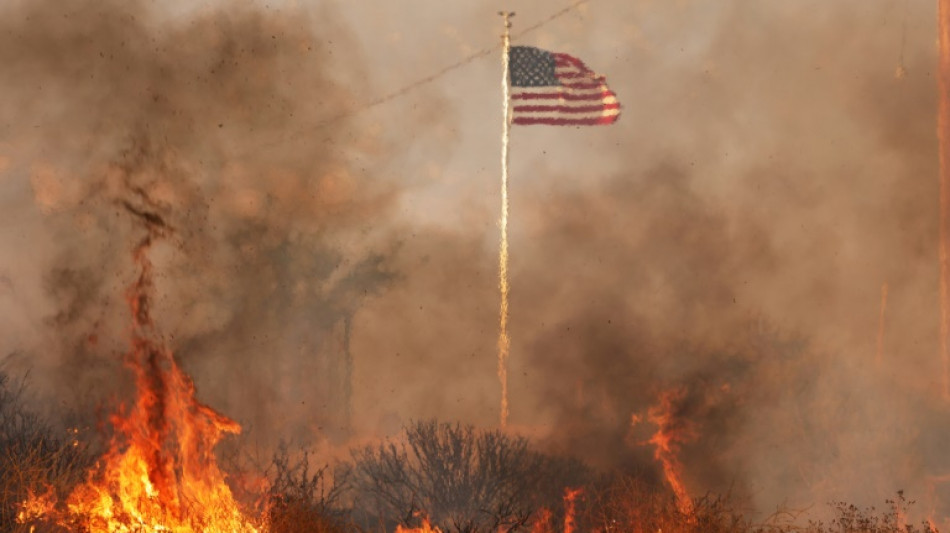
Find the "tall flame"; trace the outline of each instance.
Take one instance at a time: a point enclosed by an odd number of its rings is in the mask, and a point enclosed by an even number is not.
[[[691,427],[685,426],[674,416],[674,407],[685,395],[685,389],[671,389],[661,395],[659,403],[649,408],[646,419],[657,426],[657,430],[647,443],[655,445],[654,457],[662,466],[667,481],[674,493],[679,511],[686,516],[692,516],[693,503],[684,483],[682,474],[683,468],[677,456],[680,444],[695,437],[694,431]]]
[[[566,487],[563,498],[564,510],[564,519],[562,533],[576,533],[577,529],[577,499],[583,495],[584,491],[582,488],[576,488]],[[552,522],[553,514],[549,508],[541,508],[536,513],[531,523],[531,533],[557,533],[555,528]]]
[[[194,383],[178,366],[171,352],[163,346],[154,330],[150,308],[153,290],[152,265],[147,256],[153,240],[162,236],[167,228],[159,216],[125,205],[144,221],[149,233],[135,248],[133,258],[139,270],[138,277],[128,290],[127,297],[133,320],[132,348],[127,357],[127,362],[135,377],[137,396],[130,409],[121,409],[109,419],[115,431],[108,450],[82,484],[73,490],[63,506],[50,493],[31,497],[21,506],[20,521],[47,520],[69,528],[95,533],[145,531],[180,533],[253,532],[259,531],[242,513],[217,465],[213,449],[225,433],[240,433],[240,425],[196,400]]]
[[[573,533],[577,530],[576,519],[576,499],[583,494],[583,489],[577,488],[567,488],[565,491],[564,500],[565,512],[563,533]]]

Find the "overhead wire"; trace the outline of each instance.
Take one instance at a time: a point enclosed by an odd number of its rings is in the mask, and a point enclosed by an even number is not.
[[[264,146],[272,146],[295,140],[294,137],[308,133],[319,131],[335,123],[392,101],[412,92],[441,78],[481,58],[489,55],[500,49],[502,45],[500,42],[492,46],[483,48],[462,58],[455,62],[433,73],[401,87],[391,92],[329,117],[303,130],[298,131],[293,137],[281,139]],[[587,4],[591,0],[575,0],[575,1],[545,18],[517,32],[512,33],[511,40],[516,40],[539,29],[573,11],[582,5]]]
[[[499,50],[503,45],[499,42],[492,46],[481,49],[462,58],[450,65],[444,67],[433,73],[388,93],[320,121],[310,126],[269,142],[257,144],[257,148],[268,148],[293,142],[305,141],[309,138],[305,135],[317,132],[341,120],[348,118],[390,102],[412,92],[421,87],[431,83],[481,58],[489,55]],[[511,34],[510,39],[515,41],[539,29],[590,2],[590,0],[577,0],[539,21]],[[239,159],[255,157],[257,153],[246,152],[235,157]]]

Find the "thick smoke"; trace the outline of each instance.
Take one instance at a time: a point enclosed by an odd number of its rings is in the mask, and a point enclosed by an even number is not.
[[[947,488],[935,480],[948,471],[946,407],[938,397],[936,269],[937,209],[933,6],[890,0],[826,2],[628,2],[603,0],[518,41],[576,54],[604,75],[625,106],[620,123],[607,129],[515,128],[512,141],[512,422],[551,449],[572,453],[602,468],[633,471],[663,483],[647,441],[655,428],[642,419],[664,391],[681,390],[674,407],[687,486],[696,492],[731,490],[765,512],[782,503],[798,508],[838,499],[877,504],[900,488],[941,517]],[[5,211],[0,297],[10,358],[63,399],[88,407],[121,390],[116,384],[128,321],[121,295],[131,273],[127,254],[137,234],[121,203],[157,205],[175,230],[173,244],[156,251],[159,291],[157,322],[196,381],[202,399],[248,426],[250,438],[269,444],[282,437],[304,443],[392,433],[410,419],[433,417],[496,424],[497,240],[497,63],[475,62],[428,89],[355,118],[339,118],[362,101],[373,76],[396,84],[431,72],[491,42],[493,5],[482,19],[447,2],[430,5],[429,17],[459,22],[421,26],[397,7],[365,4],[306,12],[245,6],[172,13],[138,4],[74,2],[8,6],[0,23],[0,182]],[[539,0],[517,7],[516,28],[549,14],[550,3]],[[889,285],[882,362],[875,362],[881,284]]]
[[[642,415],[664,389],[686,389],[677,414],[688,427],[683,456],[689,487],[734,491],[766,509],[780,502],[799,507],[844,498],[868,505],[905,488],[930,511],[939,505],[941,488],[932,477],[945,471],[947,459],[931,443],[948,438],[936,387],[941,369],[936,344],[936,169],[934,61],[933,39],[913,37],[933,27],[932,13],[893,4],[784,6],[737,2],[718,7],[708,22],[684,22],[684,6],[642,8],[639,27],[664,43],[680,42],[680,53],[649,46],[629,50],[622,64],[638,65],[636,79],[622,77],[616,92],[628,95],[624,125],[609,156],[619,171],[600,171],[592,189],[563,184],[591,179],[583,173],[562,173],[544,199],[522,199],[523,240],[515,245],[514,331],[519,331],[525,372],[536,374],[519,389],[530,392],[513,403],[535,400],[539,412],[550,414],[552,441],[612,466],[645,463],[637,448],[654,428],[630,425],[630,416]],[[887,282],[893,295],[886,313],[884,362],[874,366],[880,286]]]
[[[625,106],[621,122],[603,130],[516,128],[512,133],[512,421],[557,450],[572,452],[604,468],[622,468],[661,478],[647,441],[655,427],[630,419],[643,416],[665,390],[684,390],[674,411],[687,435],[681,444],[686,482],[693,491],[731,491],[766,513],[781,503],[799,509],[841,498],[870,506],[905,488],[923,512],[941,516],[946,487],[936,480],[948,467],[937,443],[948,438],[939,391],[941,366],[936,343],[937,158],[935,137],[934,6],[883,0],[879,2],[795,3],[591,2],[581,18],[563,21],[519,41],[576,54],[604,75]],[[442,176],[459,195],[438,197],[440,213],[451,212],[436,237],[419,235],[400,254],[400,269],[416,273],[363,311],[363,320],[380,326],[357,339],[361,352],[380,356],[362,399],[367,413],[467,417],[487,425],[497,419],[497,383],[493,383],[495,315],[493,245],[497,177],[479,166],[455,178],[450,167]],[[875,361],[881,285],[889,285],[881,363]],[[483,142],[497,135],[493,123],[470,135],[471,157],[484,161]],[[516,24],[540,18],[549,8],[532,2],[520,7]],[[470,31],[461,23],[452,29],[478,44],[490,21]],[[485,65],[451,87],[476,78],[494,79],[494,65]]]
[[[4,314],[29,316],[37,336],[6,348],[21,351],[12,363],[35,368],[34,378],[85,413],[123,391],[121,361],[129,342],[124,290],[132,279],[131,249],[142,233],[129,211],[155,211],[171,226],[172,243],[153,251],[159,278],[155,317],[183,365],[195,374],[204,399],[248,426],[260,442],[313,437],[320,425],[330,434],[347,431],[350,321],[358,306],[393,281],[385,257],[394,245],[379,240],[376,222],[386,216],[395,194],[394,185],[370,174],[387,159],[385,144],[341,118],[353,110],[346,85],[361,77],[359,49],[339,27],[331,10],[282,12],[240,4],[173,15],[140,2],[30,2],[6,8],[0,24],[0,93],[8,214],[29,242],[4,260],[14,293],[37,282],[46,296],[5,301]],[[358,167],[354,162],[370,156],[373,162]]]

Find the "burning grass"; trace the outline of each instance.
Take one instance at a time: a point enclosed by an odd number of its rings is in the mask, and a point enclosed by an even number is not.
[[[597,473],[574,460],[540,453],[525,439],[490,430],[428,421],[410,425],[402,438],[352,450],[350,459],[334,465],[314,466],[313,455],[279,449],[258,477],[266,479],[257,494],[247,494],[244,509],[261,530],[273,533],[420,532],[465,533],[516,531],[539,533],[617,532],[623,533],[938,533],[931,524],[907,524],[906,515],[913,504],[901,492],[882,509],[860,508],[842,502],[831,504],[832,519],[824,522],[812,521],[797,513],[777,513],[764,522],[749,519],[739,504],[727,496],[696,497],[686,513],[674,491],[665,485],[658,486],[639,474]],[[20,392],[5,376],[0,378],[0,435],[4,440],[0,486],[0,531],[174,531],[160,526],[141,526],[107,529],[63,523],[39,515],[18,523],[15,519],[29,493],[53,488],[51,496],[69,494],[85,483],[84,472],[94,461],[90,448],[75,445],[69,430],[58,430],[28,411],[19,400]],[[196,524],[209,519],[205,516],[195,515]]]
[[[76,439],[75,430],[58,431],[42,418],[25,407],[23,399],[23,382],[14,382],[7,375],[0,373],[0,530],[8,531],[12,529],[21,504],[28,498],[30,491],[45,485],[47,493],[63,494],[81,480],[92,461],[84,444]]]
[[[683,480],[680,446],[696,436],[679,409],[687,395],[680,389],[667,390],[647,413],[646,420],[658,429],[648,441],[664,478],[654,482],[625,473],[598,473],[574,458],[541,453],[527,439],[499,430],[477,430],[471,426],[424,421],[406,427],[403,437],[352,450],[349,460],[315,469],[307,452],[295,459],[283,448],[273,458],[267,481],[241,501],[233,488],[235,481],[220,466],[215,447],[224,436],[241,432],[240,425],[197,400],[195,387],[155,329],[150,312],[154,289],[148,253],[153,242],[173,232],[147,196],[140,197],[140,205],[122,204],[148,232],[131,254],[139,274],[126,292],[132,323],[132,343],[125,360],[137,384],[135,400],[109,417],[112,430],[104,454],[92,454],[71,435],[62,435],[23,408],[20,389],[10,387],[6,378],[0,378],[0,437],[5,445],[0,474],[0,527],[61,530],[89,533],[213,533],[391,531],[422,533],[574,532],[671,533],[898,533],[937,532],[929,523],[916,528],[906,523],[908,503],[900,493],[883,514],[837,503],[830,523],[811,522],[803,526],[774,519],[762,524],[749,520],[729,498],[693,498]]]

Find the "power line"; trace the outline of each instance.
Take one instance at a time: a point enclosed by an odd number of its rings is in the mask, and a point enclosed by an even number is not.
[[[403,87],[391,93],[368,102],[356,110],[352,110],[346,114],[342,114],[327,120],[334,121],[359,112],[375,107],[411,92],[417,88],[430,83],[453,71],[458,69],[480,58],[488,55],[498,50],[502,45],[497,44],[478,51],[432,74]],[[544,19],[512,35],[510,39],[514,40],[538,29],[575,9],[590,0],[577,0],[572,4]]]
[[[530,26],[512,34],[511,39],[516,40],[522,36],[534,31],[570,12],[582,5],[588,3],[590,0],[578,0],[544,19]],[[499,47],[497,46],[492,49],[496,49]]]
[[[297,132],[296,137],[302,134],[318,131],[337,122],[389,102],[437,80],[452,72],[461,68],[476,60],[495,52],[500,49],[501,44],[499,43],[475,52],[423,78],[419,79],[392,92],[364,103],[353,109],[348,110],[325,119],[305,130]],[[558,11],[532,25],[512,34],[511,39],[516,40],[544,26],[576,9],[591,0],[575,0],[574,2]],[[296,139],[283,139],[266,145],[263,147],[274,146]]]

